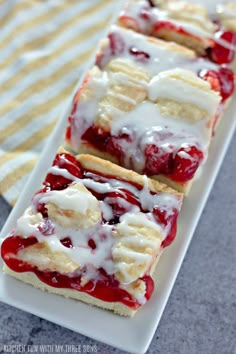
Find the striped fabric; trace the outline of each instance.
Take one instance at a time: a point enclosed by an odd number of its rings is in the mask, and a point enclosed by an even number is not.
[[[114,5],[113,1],[101,0],[50,0],[46,1],[38,0],[5,0],[0,2],[0,114],[0,192],[10,204],[14,204],[26,180],[33,168],[52,130],[65,107],[65,102],[72,93],[76,83],[83,72],[83,66],[91,56],[101,35],[101,31],[106,27],[113,14]]]

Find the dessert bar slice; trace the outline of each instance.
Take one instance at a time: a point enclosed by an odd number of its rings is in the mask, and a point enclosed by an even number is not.
[[[119,24],[123,26],[145,34],[161,38],[170,41],[176,42],[192,49],[202,56],[207,56],[213,61],[221,64],[232,62],[234,57],[236,45],[236,39],[234,34],[219,24],[221,23],[215,23],[210,17],[205,7],[201,5],[190,3],[186,1],[177,1],[173,0],[167,1],[159,1],[156,5],[156,2],[151,0],[129,0],[119,17]]]
[[[44,181],[44,187],[34,196],[31,204],[17,222],[15,229],[2,243],[1,254],[5,263],[4,271],[16,278],[43,290],[75,299],[113,311],[121,315],[131,316],[150,299],[154,290],[153,274],[163,249],[175,239],[178,216],[182,200],[182,195],[162,184],[103,160],[87,155],[82,155],[75,157],[63,150],[60,150]]]
[[[177,68],[181,68],[189,70],[197,76],[209,82],[213,91],[214,90],[220,94],[221,99],[216,116],[215,126],[218,122],[229,102],[234,92],[234,74],[232,70],[224,65],[218,65],[209,61],[205,58],[198,58],[193,51],[186,48],[170,42],[166,42],[155,38],[146,36],[118,26],[112,26],[107,37],[101,41],[97,55],[96,62],[100,69],[112,72],[121,72],[125,74],[135,76],[141,80],[148,81],[154,76],[163,71]]]
[[[220,100],[218,93],[212,90],[208,82],[199,78],[189,70],[175,69],[164,71],[154,77],[149,81],[141,78],[138,71],[130,71],[130,75],[126,74],[121,70],[110,72],[102,71],[95,66],[88,73],[74,100],[66,136],[67,145],[76,152],[85,152],[105,158],[137,172],[165,182],[178,190],[187,194],[197,171],[207,156],[208,148],[211,138],[213,125]]]

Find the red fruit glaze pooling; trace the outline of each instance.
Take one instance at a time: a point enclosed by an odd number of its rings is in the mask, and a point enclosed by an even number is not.
[[[62,244],[67,248],[72,248],[73,247],[72,242],[70,238],[71,237],[67,237],[65,238],[61,240],[60,239],[61,244]]]
[[[81,168],[75,157],[67,153],[61,153],[57,154],[52,166],[56,166],[62,169],[66,169],[69,173],[78,178],[82,178],[82,175]],[[60,175],[54,175],[53,173],[49,173],[46,178],[44,184],[48,186],[53,190],[57,190],[66,188],[72,181],[73,180],[64,177]]]
[[[154,208],[153,213],[158,223],[162,224],[165,228],[169,222],[170,224],[170,231],[168,235],[162,243],[162,247],[164,248],[170,245],[174,240],[176,235],[177,227],[177,223],[178,211],[175,209],[172,210],[172,214],[171,214],[168,216],[166,211],[156,208]]]
[[[146,161],[144,173],[149,174],[147,175],[164,174],[169,174],[172,172],[173,168],[173,148],[171,152],[167,153],[165,149],[161,147],[157,147],[159,146],[152,144],[146,146],[145,151]]]
[[[129,53],[134,56],[135,56],[138,61],[142,62],[146,62],[150,57],[150,55],[148,53],[141,51],[134,47],[132,47],[129,49]]]
[[[135,205],[139,207],[141,211],[142,209],[140,203],[134,195],[134,194],[129,191],[124,189],[120,189],[121,192],[110,192],[103,196],[104,201],[111,206],[112,206],[114,217],[118,217],[131,210],[132,206]],[[128,204],[130,204],[125,207],[120,203],[119,199],[124,199]]]
[[[145,10],[147,9],[142,9],[139,16],[144,20],[150,20],[152,16],[150,12],[151,11]]]
[[[232,62],[234,60],[236,47],[236,34],[233,33],[229,31],[225,31],[221,30],[217,32],[214,34],[215,39],[213,48],[209,49],[208,51],[208,55],[212,61],[213,61],[218,64],[228,64]]]
[[[96,244],[94,240],[93,239],[89,239],[88,244],[89,247],[94,250],[95,248],[96,250]]]
[[[190,180],[194,177],[195,173],[204,157],[203,152],[199,150],[194,146],[187,146],[179,149],[179,150],[176,154],[174,161],[173,174],[172,172],[171,179],[175,180],[179,182],[185,182],[186,180]]]
[[[223,67],[220,67],[218,71],[214,70],[204,70],[200,71],[199,76],[204,79],[208,81],[210,84],[212,89],[219,92],[222,98],[222,102],[223,102],[233,95],[234,91],[234,74],[232,70],[226,67],[222,66]]]
[[[199,165],[203,158],[203,153],[194,146],[187,145],[186,147],[181,147],[180,151],[187,151],[188,155],[193,159],[180,158],[182,157],[176,154],[174,146],[170,145],[168,154],[165,149],[161,147],[162,140],[167,138],[168,133],[171,137],[171,133],[167,132],[159,136],[156,144],[147,145],[144,152],[146,159],[145,167],[142,172],[149,176],[161,174],[166,174],[170,178],[181,183],[187,182],[192,179]],[[116,157],[120,164],[123,165],[123,160],[125,155],[121,147],[121,139],[125,139],[127,142],[132,141],[132,137],[123,135],[116,137],[111,136],[111,134],[107,132],[102,132],[101,128],[93,126],[86,131],[82,137],[83,140],[95,147],[100,151],[107,152]]]

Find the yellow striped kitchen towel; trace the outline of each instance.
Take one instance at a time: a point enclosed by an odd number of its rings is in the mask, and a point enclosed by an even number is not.
[[[65,107],[65,102],[72,93],[77,81],[83,72],[83,66],[89,59],[101,36],[101,31],[108,25],[114,10],[114,2],[105,0],[50,0],[46,1],[38,0],[0,0],[0,155],[0,194],[4,196],[7,201],[14,204],[26,180],[33,168],[55,124]]]

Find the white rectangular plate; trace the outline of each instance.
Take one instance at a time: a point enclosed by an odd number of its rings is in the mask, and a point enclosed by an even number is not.
[[[200,178],[195,182],[189,197],[185,199],[179,220],[178,234],[172,246],[165,250],[155,274],[156,288],[151,300],[132,319],[124,318],[109,312],[78,302],[55,295],[46,293],[18,281],[0,272],[0,301],[4,302],[80,333],[118,348],[134,353],[144,353],[148,348],[157,327],[171,291],[200,216],[212,187],[236,126],[236,96],[224,117],[213,140],[207,162],[204,167]],[[28,205],[33,194],[40,186],[41,182],[44,178],[47,170],[50,166],[58,147],[58,142],[63,140],[63,135],[66,124],[68,108],[55,130],[43,152],[39,161],[17,203],[9,217],[1,233],[1,238],[5,238],[15,224],[17,219]]]

